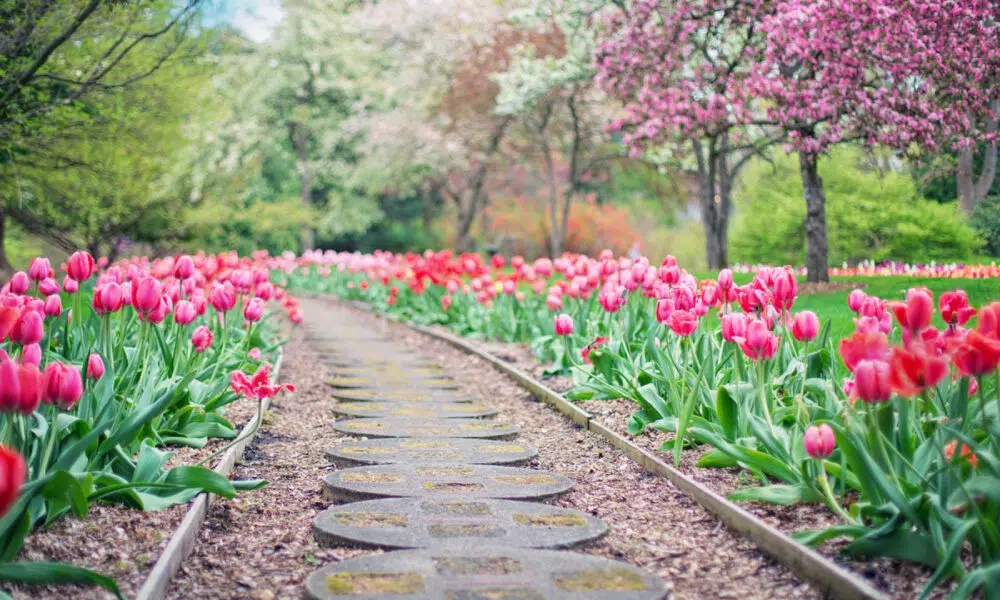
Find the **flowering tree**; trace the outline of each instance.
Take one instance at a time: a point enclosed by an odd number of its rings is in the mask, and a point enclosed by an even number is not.
[[[596,52],[598,82],[610,94],[626,102],[626,117],[613,123],[613,128],[625,132],[624,141],[635,153],[670,141],[680,146],[689,144],[697,165],[699,202],[706,235],[706,249],[709,266],[720,269],[728,264],[727,233],[734,179],[749,158],[774,140],[754,128],[746,83],[764,39],[758,23],[766,16],[772,3],[760,0],[738,2],[731,0],[636,0],[610,18],[609,27]]]
[[[760,30],[768,39],[747,83],[747,94],[766,99],[767,122],[781,126],[789,143],[798,151],[806,204],[807,265],[811,281],[827,280],[827,251],[825,198],[818,170],[818,158],[836,143],[853,140],[905,150],[915,144],[932,149],[946,143],[955,145],[971,166],[971,150],[980,139],[993,143],[993,164],[983,171],[984,180],[995,166],[997,84],[1000,80],[1000,27],[997,20],[1000,6],[995,0],[971,0],[967,2],[940,2],[936,0],[842,0],[823,2],[784,0],[763,15]],[[959,185],[963,208],[971,209],[977,184]]]

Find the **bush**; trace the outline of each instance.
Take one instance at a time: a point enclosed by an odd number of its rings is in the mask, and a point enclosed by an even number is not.
[[[978,203],[973,212],[971,223],[974,228],[978,230],[986,242],[984,250],[993,257],[1000,257],[1000,195],[987,197]]]
[[[970,259],[984,244],[977,231],[965,223],[954,204],[942,204],[919,197],[913,181],[906,175],[894,172],[882,173],[862,170],[859,166],[860,151],[844,147],[821,160],[820,167],[827,199],[827,217],[830,263],[854,262],[865,259],[915,262]],[[731,236],[731,257],[734,262],[785,264],[803,264],[806,245],[804,222],[806,209],[796,155],[778,155],[772,164],[758,162],[749,166],[737,197],[735,226]]]

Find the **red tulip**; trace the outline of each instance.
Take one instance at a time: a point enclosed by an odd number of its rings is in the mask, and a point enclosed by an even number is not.
[[[950,326],[964,325],[976,314],[976,310],[970,307],[967,294],[964,290],[959,289],[943,293],[939,299],[939,308],[942,319]]]
[[[20,381],[18,371],[18,365],[13,361],[5,357],[0,360],[0,411],[5,412],[10,412],[18,410],[20,403]]]
[[[33,310],[23,310],[11,329],[8,334],[12,341],[23,346],[40,342],[44,335],[43,319],[42,315]]]
[[[27,474],[27,466],[25,460],[16,450],[0,445],[0,518],[4,515],[16,501]]]
[[[920,288],[912,288],[907,292],[906,303],[894,302],[889,305],[902,328],[914,331],[919,331],[929,326],[933,315],[933,298],[929,292]]]
[[[1000,302],[994,302],[980,309],[979,320],[977,330],[984,335],[996,339],[1000,339]]]
[[[295,386],[290,384],[283,384],[277,385],[270,382],[269,365],[262,365],[251,379],[242,371],[233,371],[231,374],[231,388],[237,393],[247,397],[259,400],[272,397],[284,389],[295,392]]]
[[[820,325],[817,315],[811,311],[801,311],[795,315],[791,328],[791,332],[794,338],[801,342],[810,341],[816,338],[818,334]]]
[[[822,459],[831,455],[836,446],[834,433],[830,425],[824,423],[818,426],[814,425],[807,428],[803,437],[803,443],[805,450],[810,457],[818,459]]]
[[[105,374],[105,366],[102,357],[96,353],[91,353],[88,358],[87,367],[87,379],[98,380]]]
[[[18,410],[25,415],[29,415],[35,411],[40,403],[42,398],[43,386],[43,380],[42,375],[36,364],[23,363],[18,366],[18,377],[20,393]]]
[[[494,254],[491,258],[491,263],[495,269],[502,269],[506,264],[506,260],[502,255],[498,254]]]
[[[765,321],[754,319],[748,323],[745,337],[737,337],[733,339],[740,347],[743,351],[745,355],[753,360],[769,359],[773,357],[778,347],[779,339],[769,329]]]
[[[854,368],[856,394],[865,402],[885,402],[891,397],[890,372],[889,364],[881,360],[870,360],[866,359],[859,362]]]
[[[906,349],[897,347],[892,349],[890,360],[889,383],[893,391],[899,395],[908,397],[920,394],[927,388],[934,387],[949,373],[949,367],[947,359],[941,356],[937,356],[922,349],[912,352]]]
[[[173,312],[175,322],[180,325],[185,326],[190,324],[197,318],[198,314],[197,309],[192,302],[185,300],[181,300],[176,305]]]
[[[151,276],[147,275],[132,284],[132,306],[137,312],[144,313],[150,313],[160,308],[162,296],[162,287],[159,281]]]
[[[567,314],[563,313],[558,315],[554,318],[554,326],[556,335],[562,336],[566,336],[573,333],[574,325],[572,317]]]
[[[22,310],[20,307],[13,307],[0,305],[0,343],[2,343],[7,337],[20,317]]]
[[[71,408],[83,395],[83,384],[81,375],[79,370],[67,364],[56,362],[50,362],[45,368],[43,380],[43,399],[47,403],[59,406],[64,409]]]
[[[49,278],[52,271],[49,259],[44,257],[35,257],[30,264],[28,274],[32,280],[39,281]]]
[[[92,305],[97,314],[102,315],[116,312],[121,309],[124,304],[124,294],[120,285],[112,281],[102,285],[98,285],[95,289],[92,301]]]
[[[670,315],[667,325],[676,335],[684,337],[692,334],[697,328],[699,320],[697,316],[694,312],[686,310],[675,310]]]
[[[1000,341],[988,337],[975,330],[969,332],[963,339],[959,339],[951,343],[952,360],[961,374],[973,377],[984,375],[990,373],[996,369],[1000,363]]]
[[[889,346],[887,337],[880,333],[868,333],[856,332],[849,337],[842,339],[839,345],[839,351],[842,359],[849,370],[853,373],[857,364],[863,360],[872,360],[887,361],[889,357]]]
[[[16,271],[9,282],[9,290],[11,293],[21,295],[26,293],[30,285],[30,280],[26,272],[20,271]]]
[[[213,337],[212,332],[205,326],[203,325],[196,328],[193,333],[191,339],[192,344],[197,352],[200,353],[212,345]]]
[[[67,261],[67,272],[69,277],[77,282],[82,282],[88,280],[94,272],[95,264],[93,257],[89,253],[82,251],[77,251],[71,255]]]

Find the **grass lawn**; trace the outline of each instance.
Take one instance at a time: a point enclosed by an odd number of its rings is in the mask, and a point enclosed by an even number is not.
[[[957,289],[964,289],[968,294],[971,305],[977,307],[995,300],[1000,300],[1000,279],[961,279],[901,277],[834,277],[833,281],[854,282],[867,293],[891,301],[902,301],[907,290],[913,287],[926,287],[934,293],[935,303],[942,292]],[[794,310],[812,310],[818,315],[822,323],[832,319],[832,338],[839,339],[849,336],[854,330],[854,314],[847,305],[847,299],[850,289],[837,292],[808,294],[800,294],[794,306]],[[747,283],[753,278],[750,274],[736,274],[734,278],[739,285]],[[935,326],[944,327],[939,315],[935,312]],[[714,276],[709,273],[697,275],[701,278]]]

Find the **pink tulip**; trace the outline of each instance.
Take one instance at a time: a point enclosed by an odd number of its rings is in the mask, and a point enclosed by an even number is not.
[[[42,375],[37,366],[31,363],[22,363],[18,368],[18,377],[20,392],[18,410],[24,415],[29,415],[35,411],[42,400],[43,384],[43,380]]]
[[[810,457],[818,459],[822,459],[830,456],[835,448],[836,444],[834,433],[830,425],[824,423],[818,426],[814,425],[807,428],[803,437],[803,443],[805,450]]]
[[[891,387],[889,382],[890,368],[887,362],[880,360],[863,360],[856,364],[854,369],[855,383],[855,391],[862,400],[870,403],[888,401],[891,395]]]
[[[546,303],[549,310],[552,311],[561,310],[563,306],[563,302],[561,297],[559,296],[548,295],[546,299]]]
[[[849,308],[856,313],[860,312],[863,305],[867,297],[866,293],[859,289],[855,289],[850,292],[847,300]]]
[[[197,308],[195,306],[192,302],[185,300],[181,300],[175,305],[173,312],[175,322],[180,325],[186,326],[193,322],[198,316]]]
[[[694,312],[687,310],[675,310],[670,314],[667,325],[676,335],[684,337],[692,334],[697,328],[699,320],[697,316]]]
[[[28,274],[33,281],[40,281],[49,277],[52,270],[49,259],[44,257],[36,257],[31,261]]]
[[[22,364],[31,364],[37,366],[40,364],[42,357],[42,349],[40,345],[35,343],[24,346],[22,351],[21,360]]]
[[[112,281],[103,285],[99,285],[95,288],[92,303],[93,308],[97,314],[102,315],[116,312],[121,309],[124,303],[124,294],[120,285]]]
[[[243,313],[245,319],[250,322],[257,322],[262,318],[264,310],[264,302],[259,298],[254,297],[246,305]]]
[[[55,295],[51,295],[46,298],[44,306],[44,313],[46,316],[53,317],[59,316],[62,312],[62,304],[61,297],[57,294]]]
[[[195,267],[193,259],[190,256],[184,255],[178,258],[174,270],[174,276],[180,280],[185,280],[193,276],[195,271]]]
[[[39,282],[38,287],[40,293],[45,296],[51,296],[60,293],[60,287],[57,281],[53,278],[47,277]]]
[[[655,308],[656,319],[660,323],[666,324],[668,321],[671,315],[675,310],[675,304],[673,300],[666,298],[664,298],[657,301]]]
[[[149,313],[157,310],[161,304],[162,294],[162,287],[159,281],[148,275],[143,277],[137,282],[133,282],[132,291],[132,305],[135,310],[141,313]]]
[[[213,336],[210,330],[206,326],[202,325],[195,329],[192,335],[191,340],[196,352],[200,353],[212,345]]]
[[[10,293],[21,295],[26,293],[30,284],[30,280],[28,274],[23,271],[16,271],[10,280],[9,285],[9,289]]]
[[[59,406],[65,410],[71,407],[81,398],[83,391],[82,377],[79,370],[69,365],[57,362],[50,362],[45,368],[43,380],[43,400],[47,403]]]
[[[214,309],[218,312],[223,313],[228,311],[235,307],[236,301],[236,292],[233,284],[228,281],[222,284],[216,283],[212,288],[210,294],[209,301]]]
[[[441,307],[443,311],[447,311],[452,304],[452,297],[446,294],[441,296]]]
[[[769,329],[765,321],[754,319],[748,323],[745,337],[739,337],[734,340],[738,343],[745,355],[753,360],[766,360],[773,357],[778,347],[779,339]]]
[[[69,294],[73,294],[77,292],[79,288],[79,283],[68,275],[64,278],[63,285],[63,289]]]
[[[95,263],[93,258],[89,253],[82,251],[77,251],[71,255],[67,261],[67,272],[69,277],[78,282],[86,281],[94,274]]]
[[[87,379],[98,380],[105,374],[105,366],[102,358],[98,353],[93,353],[88,357],[87,368],[87,375],[86,373]]]
[[[256,361],[260,361],[262,356],[261,350],[256,347],[249,350],[248,355],[249,358]]]
[[[0,411],[5,412],[12,412],[18,410],[20,403],[20,381],[18,373],[18,365],[13,361],[8,358],[3,358],[0,362]]]
[[[43,338],[44,334],[43,320],[42,315],[33,310],[23,310],[8,335],[11,340],[18,344],[24,346],[37,343]]]
[[[729,268],[721,270],[718,276],[718,282],[719,286],[723,291],[727,291],[733,288],[733,273]]]
[[[817,337],[819,330],[819,321],[817,315],[811,311],[801,311],[795,315],[791,328],[791,332],[795,339],[801,342],[810,341]]]
[[[567,314],[563,313],[556,316],[554,320],[554,326],[556,335],[563,336],[567,336],[572,334],[574,329],[574,323],[572,317]]]
[[[721,328],[722,336],[725,341],[733,342],[738,338],[742,338],[746,336],[747,320],[747,316],[743,313],[734,312],[723,315],[721,322]]]

